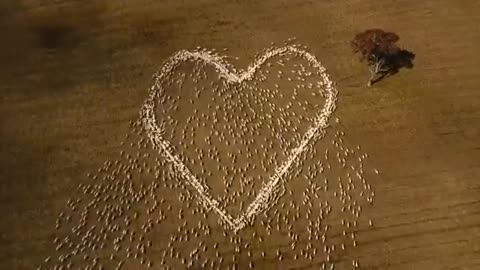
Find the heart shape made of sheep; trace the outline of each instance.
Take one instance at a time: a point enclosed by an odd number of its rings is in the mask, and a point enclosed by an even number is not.
[[[327,74],[325,69],[314,55],[294,45],[268,49],[259,57],[244,71],[238,72],[221,57],[206,51],[191,51],[181,50],[165,61],[160,71],[155,77],[155,83],[150,89],[149,94],[141,110],[141,118],[148,136],[154,147],[172,163],[177,171],[181,174],[186,183],[195,189],[197,198],[207,210],[213,210],[226,227],[236,232],[242,229],[260,213],[272,207],[280,184],[291,166],[296,162],[301,154],[312,140],[324,136],[328,121],[336,107],[337,90]],[[180,64],[191,61],[198,61],[215,68],[221,79],[230,84],[239,84],[253,79],[257,70],[261,68],[268,59],[285,54],[290,53],[307,61],[322,76],[325,95],[325,102],[323,107],[315,116],[313,123],[303,135],[299,144],[289,152],[287,157],[275,170],[266,183],[262,187],[255,198],[239,216],[234,217],[221,207],[219,202],[208,192],[208,187],[193,174],[175,151],[173,145],[164,136],[164,126],[160,124],[155,113],[156,99],[162,90],[163,83],[171,72]]]

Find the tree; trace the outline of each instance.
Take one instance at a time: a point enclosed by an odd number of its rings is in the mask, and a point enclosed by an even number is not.
[[[355,36],[351,43],[354,53],[360,53],[360,61],[366,61],[370,69],[371,75],[367,85],[369,87],[374,83],[389,74],[395,74],[402,67],[412,68],[413,66],[412,60],[414,59],[415,55],[409,51],[400,49],[395,43],[400,39],[397,34],[390,32],[386,32],[380,29],[370,29],[356,35]],[[379,74],[380,76],[376,78]]]

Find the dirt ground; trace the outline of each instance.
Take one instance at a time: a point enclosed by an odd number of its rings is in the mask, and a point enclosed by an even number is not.
[[[352,269],[341,261],[358,258],[361,269],[479,269],[480,264],[480,73],[478,68],[480,40],[480,2],[474,0],[456,1],[439,0],[435,1],[284,1],[276,0],[250,1],[222,0],[172,1],[48,1],[27,0],[23,1],[0,1],[0,80],[1,84],[0,121],[0,269],[34,269],[52,253],[56,219],[70,197],[75,197],[78,185],[85,182],[85,171],[95,171],[107,160],[114,158],[123,147],[119,144],[130,128],[129,122],[138,118],[138,112],[152,82],[152,76],[161,66],[162,62],[178,50],[200,47],[221,49],[228,48],[225,54],[239,59],[228,60],[243,69],[265,48],[293,37],[318,57],[336,83],[339,91],[338,107],[335,113],[350,141],[361,146],[381,173],[381,179],[373,182],[375,201],[365,214],[374,220],[374,224],[357,232],[358,245],[337,255],[338,269]],[[415,66],[366,88],[368,70],[351,52],[349,41],[356,33],[369,28],[382,28],[400,35],[400,45],[416,54]],[[319,269],[315,264],[293,265],[285,263],[272,266],[278,269]]]

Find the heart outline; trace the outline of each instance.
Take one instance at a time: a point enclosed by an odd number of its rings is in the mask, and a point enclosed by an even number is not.
[[[336,108],[337,90],[327,74],[325,69],[314,55],[293,45],[281,47],[274,47],[267,49],[263,55],[258,58],[244,71],[238,73],[233,66],[226,62],[219,56],[206,51],[195,51],[181,50],[165,61],[160,72],[154,76],[155,82],[150,89],[149,94],[140,112],[141,117],[148,136],[154,147],[160,151],[182,174],[183,178],[196,190],[197,198],[207,210],[215,211],[225,226],[236,233],[245,227],[248,223],[253,221],[256,215],[271,208],[283,177],[311,141],[323,137],[330,118]],[[306,59],[322,76],[326,94],[325,104],[321,111],[316,115],[314,122],[303,135],[303,139],[291,152],[287,159],[279,166],[275,167],[275,172],[267,183],[262,186],[259,193],[242,214],[235,218],[219,207],[219,202],[207,191],[207,187],[202,184],[181,160],[179,156],[173,152],[171,143],[163,137],[164,129],[157,124],[157,118],[155,112],[155,100],[162,89],[162,83],[167,75],[174,70],[176,66],[183,62],[192,61],[202,61],[207,64],[214,66],[220,77],[228,83],[241,83],[252,79],[256,71],[271,57],[283,55],[286,51]]]

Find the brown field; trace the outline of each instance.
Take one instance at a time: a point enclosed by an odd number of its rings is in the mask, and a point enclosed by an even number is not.
[[[381,171],[380,178],[371,183],[375,191],[375,202],[365,212],[365,216],[373,219],[375,224],[357,231],[358,245],[336,255],[337,269],[352,269],[350,258],[358,258],[362,269],[480,269],[480,73],[478,65],[480,61],[480,2],[475,0],[399,1],[286,1],[280,0],[246,1],[229,0],[163,1],[64,1],[13,0],[0,2],[0,81],[1,85],[0,120],[0,269],[35,269],[54,251],[55,221],[70,197],[75,197],[78,185],[85,182],[85,172],[95,171],[107,160],[114,158],[123,147],[119,144],[130,128],[129,122],[138,118],[138,112],[152,82],[152,75],[160,68],[163,61],[178,50],[200,47],[223,49],[228,47],[227,55],[240,58],[231,62],[244,69],[258,52],[273,43],[280,44],[293,36],[320,59],[337,85],[340,94],[336,115],[351,144],[361,145],[372,163]],[[400,45],[416,54],[415,68],[404,70],[367,88],[368,70],[351,52],[349,41],[358,32],[370,28],[382,28],[400,35]],[[292,264],[286,262],[267,267],[281,269],[319,269],[319,264]],[[162,239],[162,229],[157,229],[158,239]],[[257,269],[268,268],[259,261]]]

